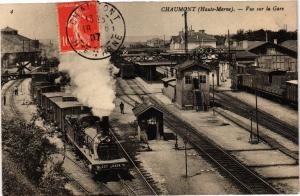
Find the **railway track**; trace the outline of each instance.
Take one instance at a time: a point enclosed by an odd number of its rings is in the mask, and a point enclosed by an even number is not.
[[[133,175],[135,180],[128,181],[122,180],[120,177],[120,181],[125,189],[130,193],[130,192],[132,193],[128,195],[158,195],[156,191],[148,181],[147,178],[149,179],[149,177],[147,177],[144,175],[145,171],[141,171],[139,167],[136,163],[138,162],[128,154],[126,150],[120,142],[118,138],[113,129],[110,129],[110,131],[112,135],[115,139],[119,145],[123,152],[125,156],[130,163],[133,167],[133,169],[131,172]],[[143,185],[140,184],[140,182],[143,182]]]
[[[5,115],[5,117],[9,117],[8,116],[12,117],[17,116],[15,117],[21,118],[21,115],[17,108],[15,104],[13,93],[13,92],[12,88],[16,86],[18,87],[24,80],[25,79],[19,79],[21,80],[16,80],[12,81],[2,93],[2,101],[5,95],[6,99],[6,105],[10,108],[8,109],[4,109],[2,113],[2,115]]]
[[[280,194],[280,192],[273,187],[258,174],[248,168],[242,164],[235,158],[228,153],[212,141],[202,134],[189,124],[185,122],[175,115],[170,112],[166,107],[150,95],[148,95],[151,101],[159,107],[164,113],[164,119],[165,125],[169,127],[182,137],[187,139],[190,144],[197,150],[199,154],[204,156],[212,162],[225,174],[235,181],[237,185],[243,189],[246,193],[251,194]],[[143,94],[147,94],[145,90],[134,80],[128,80],[127,82],[130,87],[138,94],[137,92],[143,92]],[[134,86],[137,89],[133,89]]]
[[[298,128],[295,127],[261,110],[258,110],[258,112],[259,124],[284,137],[297,144],[298,144]],[[235,98],[222,92],[219,92],[214,95],[217,97],[219,97],[219,99],[215,99],[215,102],[220,105],[226,109],[246,118],[250,118],[250,111],[255,111],[255,108],[250,105]],[[252,119],[256,122],[256,117]]]
[[[4,115],[8,116],[8,114],[10,118],[12,118],[16,117],[24,120],[21,113],[18,109],[16,105],[14,97],[12,88],[16,86],[18,87],[25,79],[18,79],[20,80],[15,80],[10,83],[2,92],[2,100],[5,95],[7,100],[6,106],[7,104],[8,108],[3,111]],[[82,184],[75,179],[72,175],[65,172],[62,174],[72,183],[77,187],[84,193],[88,195],[92,194],[92,192],[91,192],[85,188]],[[82,167],[72,159],[70,157],[66,156],[66,157],[79,167],[82,169]],[[106,193],[111,193],[108,195],[112,195],[114,194],[110,191],[106,190]]]

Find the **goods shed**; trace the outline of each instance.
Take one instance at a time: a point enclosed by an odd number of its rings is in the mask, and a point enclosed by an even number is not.
[[[148,140],[161,139],[159,138],[164,137],[163,122],[163,113],[158,107],[151,103],[143,103],[136,106],[132,109],[134,114],[137,118],[138,126],[138,133],[140,137],[141,133],[142,132],[146,133]]]

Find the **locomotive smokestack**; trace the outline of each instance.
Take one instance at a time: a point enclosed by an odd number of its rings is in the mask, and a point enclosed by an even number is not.
[[[103,116],[102,119],[102,125],[103,135],[109,135],[109,117],[107,116]]]

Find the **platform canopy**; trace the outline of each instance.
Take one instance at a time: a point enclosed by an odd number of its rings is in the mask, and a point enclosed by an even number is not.
[[[136,62],[134,63],[140,66],[164,66],[173,65],[177,64],[171,61],[153,61],[149,62]]]

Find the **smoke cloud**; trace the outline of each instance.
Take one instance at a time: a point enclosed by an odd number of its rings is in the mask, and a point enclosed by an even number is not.
[[[115,94],[115,80],[111,75],[111,71],[114,67],[109,61],[109,59],[97,60],[89,60],[82,57],[76,54],[72,53],[64,53],[61,57],[61,62],[59,66],[59,70],[68,72],[70,76],[72,88],[71,93],[83,104],[92,108],[93,114],[100,117],[110,115],[115,106],[114,104]]]

